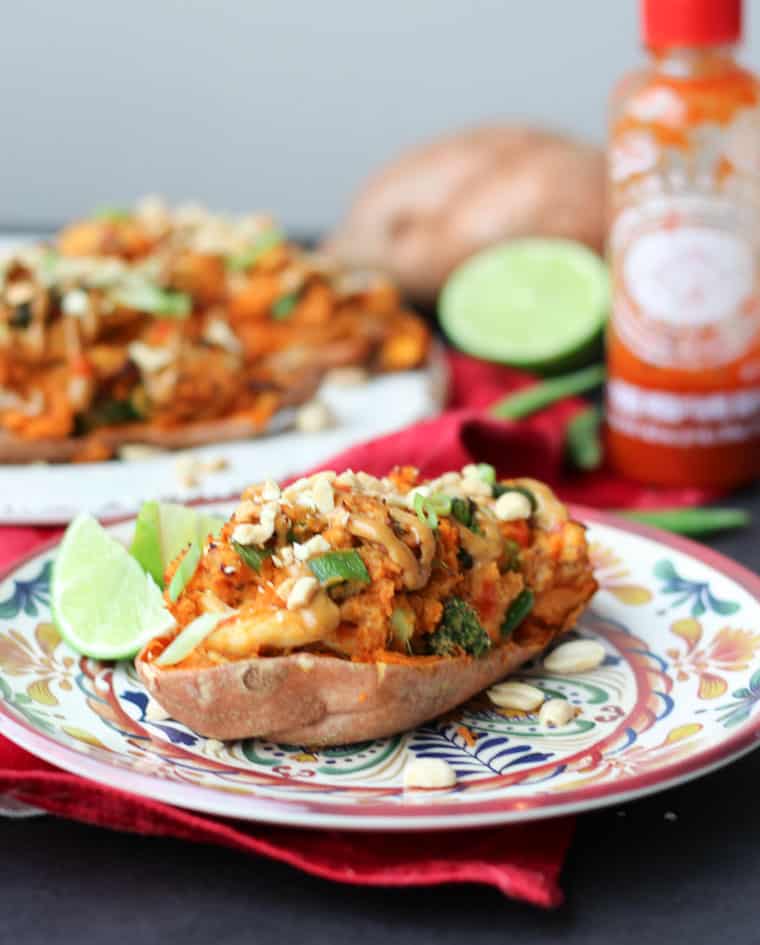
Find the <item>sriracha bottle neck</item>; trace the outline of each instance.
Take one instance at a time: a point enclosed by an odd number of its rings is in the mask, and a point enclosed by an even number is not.
[[[705,77],[716,76],[736,68],[736,45],[732,44],[710,46],[689,46],[677,45],[666,47],[646,47],[651,65],[656,72],[673,77]]]

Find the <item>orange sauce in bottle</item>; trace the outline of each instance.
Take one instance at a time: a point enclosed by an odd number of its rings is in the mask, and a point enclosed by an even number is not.
[[[610,239],[609,248],[613,282],[613,314],[608,335],[607,449],[613,465],[626,475],[653,484],[732,487],[760,476],[760,84],[755,76],[736,64],[731,45],[740,35],[740,0],[643,0],[645,36],[649,51],[648,66],[622,80],[613,98],[609,150]]]

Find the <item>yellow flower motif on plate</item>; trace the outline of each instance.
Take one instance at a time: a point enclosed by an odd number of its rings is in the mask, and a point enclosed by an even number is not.
[[[683,682],[696,675],[699,681],[698,696],[707,700],[720,698],[728,689],[728,682],[717,672],[735,672],[747,669],[760,647],[760,634],[747,630],[728,627],[721,628],[709,643],[703,644],[704,629],[700,621],[695,618],[684,618],[672,622],[670,631],[686,643],[685,653],[675,648],[666,649],[666,654],[672,661],[672,669],[679,681]]]
[[[591,542],[589,550],[595,576],[599,584],[600,588],[612,594],[623,603],[632,606],[639,606],[649,603],[653,597],[652,592],[640,585],[632,583],[627,580],[630,576],[630,571],[625,565],[622,559],[611,549],[597,542]]]
[[[59,700],[51,688],[51,683],[56,683],[63,690],[70,691],[72,687],[73,671],[76,665],[76,660],[68,655],[58,660],[55,654],[61,639],[53,623],[39,623],[34,632],[34,645],[28,637],[13,629],[8,630],[6,634],[0,636],[0,669],[9,676],[20,676],[33,674],[37,678],[28,685],[26,691],[29,697],[38,704],[49,706],[57,705]]]

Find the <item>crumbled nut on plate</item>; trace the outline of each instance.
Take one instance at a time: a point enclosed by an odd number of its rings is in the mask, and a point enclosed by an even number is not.
[[[425,758],[417,758],[408,761],[404,769],[404,787],[409,788],[432,789],[453,787],[456,783],[456,774],[453,768],[443,759]]]
[[[227,458],[218,454],[217,456],[208,457],[203,462],[205,472],[210,473],[222,471],[229,468],[229,462]]]
[[[579,710],[564,699],[555,698],[548,700],[541,705],[538,718],[540,724],[548,728],[559,728],[566,725],[575,718]]]
[[[118,453],[119,458],[125,461],[138,461],[148,459],[165,454],[165,451],[160,448],[146,444],[134,443],[136,444],[125,444],[119,448]]]
[[[175,463],[175,472],[178,482],[185,488],[191,488],[196,486],[200,483],[202,476],[200,465],[197,458],[188,455],[184,455],[177,459]]]
[[[218,753],[225,749],[225,744],[219,739],[204,739],[203,747],[207,752]]]
[[[199,485],[207,475],[224,470],[228,467],[229,463],[225,457],[219,456],[206,458],[195,456],[191,454],[183,454],[178,457],[175,464],[175,473],[178,480],[184,488],[192,488]]]
[[[493,703],[501,708],[530,712],[538,708],[544,702],[545,696],[542,690],[529,684],[518,682],[505,682],[491,687],[486,692]]]
[[[599,666],[604,660],[606,652],[602,644],[594,640],[581,639],[571,641],[561,644],[549,653],[543,660],[544,668],[550,672],[563,675],[593,670]]]
[[[329,428],[334,425],[334,418],[328,406],[319,400],[312,400],[301,407],[297,413],[295,423],[296,427],[300,432],[307,433],[315,433]]]

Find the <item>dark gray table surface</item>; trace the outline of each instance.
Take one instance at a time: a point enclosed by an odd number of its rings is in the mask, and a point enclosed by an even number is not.
[[[682,942],[754,945],[760,941],[760,751],[731,766],[683,787],[632,804],[581,816],[563,877],[567,903],[551,913],[511,901],[491,889],[472,885],[416,889],[355,888],[315,879],[283,865],[221,849],[109,832],[49,818],[0,822],[0,944],[51,945],[58,943],[148,945],[177,942],[187,945],[295,942],[315,945],[343,943],[412,945],[475,943],[601,943],[615,945]],[[756,521],[751,529],[711,539],[710,545],[760,571],[760,492],[746,491],[733,502],[752,508]]]

